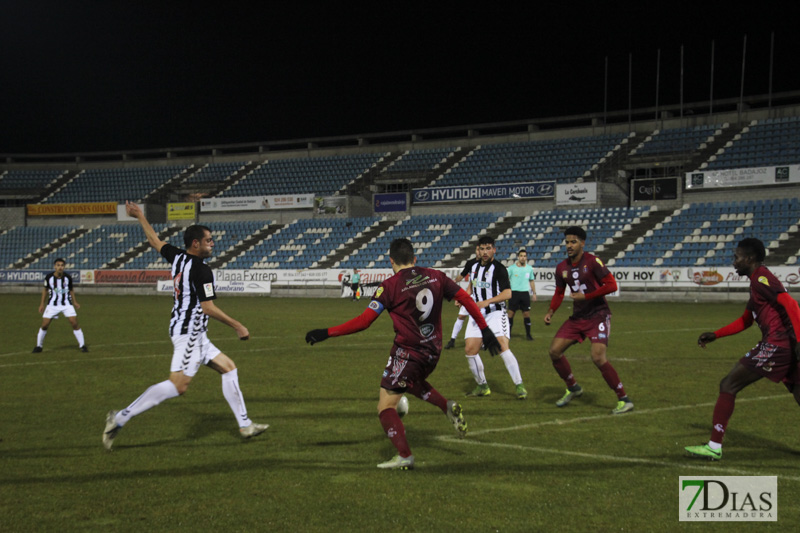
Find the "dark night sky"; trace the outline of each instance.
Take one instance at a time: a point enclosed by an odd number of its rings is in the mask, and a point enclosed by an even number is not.
[[[528,2],[525,7],[481,8],[466,2],[345,3],[341,2],[218,2],[215,8],[198,8],[199,2],[34,1],[3,2],[0,38],[0,153],[40,153],[142,149],[294,139],[459,125],[603,111],[604,58],[609,60],[609,110],[627,110],[628,56],[633,56],[634,108],[655,105],[656,51],[661,49],[660,104],[678,104],[680,47],[684,46],[684,102],[708,99],[711,43],[715,41],[715,98],[739,96],[743,38],[747,35],[745,95],[767,93],[770,34],[775,32],[774,92],[800,90],[796,56],[800,48],[800,33],[794,27],[798,8],[771,8],[769,3],[759,3],[759,13],[694,7],[701,2],[664,2],[665,8],[642,8],[647,2]]]

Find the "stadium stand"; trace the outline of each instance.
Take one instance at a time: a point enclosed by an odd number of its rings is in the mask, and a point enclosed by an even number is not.
[[[454,186],[542,181],[553,180],[560,182],[574,182],[578,177],[588,176],[591,170],[608,154],[618,148],[627,135],[601,135],[590,137],[485,145],[478,146],[452,168],[448,170],[432,184],[436,186]]]
[[[54,183],[64,172],[60,170],[9,170],[0,174],[0,190],[10,191],[13,190],[38,190],[47,188],[50,184]]]
[[[473,249],[475,236],[490,227],[502,217],[504,213],[483,213],[485,214],[453,215],[424,215],[405,218],[360,247],[333,266],[345,269],[360,268],[368,268],[384,266],[388,263],[387,251],[392,240],[402,237],[409,238],[414,244],[418,263],[422,265],[438,266],[452,254],[459,252],[462,248]]]
[[[348,219],[310,219],[296,220],[247,250],[226,264],[231,268],[287,268],[294,269],[313,268],[318,261],[322,261],[335,250],[345,245],[379,220],[379,217],[356,217]]]
[[[71,226],[57,225],[55,226],[17,226],[0,235],[0,260],[6,268],[25,268],[33,261],[69,240],[69,236],[79,230],[80,226]],[[52,268],[52,263],[42,268]]]
[[[554,268],[564,258],[563,243],[564,239],[563,230],[570,226],[577,225],[585,228],[588,235],[587,250],[603,251],[605,245],[611,242],[617,233],[630,229],[632,224],[638,223],[639,218],[647,214],[648,209],[643,207],[597,208],[554,211],[541,211],[529,216],[497,240],[497,256],[504,261],[515,261],[517,251],[524,247],[536,267]]]
[[[762,121],[753,121],[746,127],[705,163],[700,167],[707,170],[713,170],[796,164],[800,161],[800,117],[787,117],[776,119],[766,119]]]
[[[647,155],[651,156],[656,155],[683,153],[691,153],[697,151],[705,143],[712,140],[714,136],[719,134],[728,125],[708,125],[660,130],[656,130],[643,141],[631,154]]]
[[[183,185],[193,185],[224,182],[231,175],[245,166],[249,161],[242,161],[238,162],[217,162],[206,164],[183,181]]]
[[[725,266],[730,264],[736,243],[744,237],[757,236],[762,240],[770,251],[775,251],[788,236],[789,232],[796,232],[800,219],[800,201],[796,198],[773,200],[754,200],[730,202],[687,204],[676,210],[661,223],[638,239],[636,243],[608,263],[617,266]]]
[[[133,201],[159,203],[214,196],[308,195],[320,196],[349,194],[357,216],[347,218],[315,212],[284,215],[285,220],[238,221],[239,213],[214,213],[199,222],[211,227],[217,246],[209,264],[215,268],[341,269],[386,267],[389,241],[399,236],[412,238],[420,264],[456,268],[472,255],[475,237],[485,231],[496,237],[499,259],[512,263],[519,248],[525,247],[537,267],[552,268],[563,258],[563,229],[570,224],[585,226],[589,235],[588,248],[616,267],[728,267],[737,240],[754,235],[768,244],[768,264],[797,264],[800,257],[800,195],[794,182],[761,188],[754,195],[744,187],[680,190],[679,198],[651,206],[631,200],[626,190],[631,178],[666,176],[681,183],[693,171],[800,165],[800,116],[773,117],[762,113],[733,124],[720,119],[675,121],[655,129],[651,120],[621,133],[621,127],[610,133],[546,132],[533,141],[537,128],[518,135],[433,137],[430,148],[418,139],[388,142],[392,149],[360,148],[329,149],[317,156],[313,145],[262,155],[262,149],[228,160],[186,157],[177,165],[171,156],[148,163],[92,164],[71,163],[62,170],[15,163],[0,174],[0,199],[8,199],[9,205]],[[50,269],[54,257],[65,257],[69,268],[166,269],[168,265],[130,224],[110,223],[63,225],[64,217],[53,217],[53,226],[22,226],[16,221],[0,229],[0,259],[6,268]],[[593,207],[567,207],[546,199],[517,202],[521,209],[491,202],[470,205],[469,213],[460,212],[459,204],[413,205],[406,213],[367,217],[373,192],[409,191],[421,187],[488,185],[548,181],[571,183],[583,180],[617,186]],[[162,238],[183,247],[180,237],[183,225],[153,224]],[[657,174],[661,165],[669,167],[669,174]]]
[[[111,201],[122,202],[129,200],[139,202],[185,171],[186,166],[173,166],[128,168],[88,169],[79,174],[65,185],[43,200],[43,203],[107,202]]]
[[[372,167],[388,153],[370,153],[344,156],[331,156],[267,160],[242,179],[223,191],[220,196],[234,197],[240,196],[296,194],[314,194],[320,196],[327,196],[335,194]]]

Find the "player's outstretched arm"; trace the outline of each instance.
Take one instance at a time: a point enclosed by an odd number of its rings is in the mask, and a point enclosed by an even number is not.
[[[130,216],[137,219],[144,231],[147,239],[149,243],[156,251],[160,252],[165,243],[165,242],[159,239],[157,234],[145,217],[139,206],[126,200],[126,213]]]
[[[321,342],[329,338],[328,329],[316,329],[310,331],[306,333],[305,341],[312,346],[316,343]]]
[[[240,340],[249,340],[249,330],[238,321],[228,315],[214,304],[213,300],[208,300],[200,302],[203,312],[211,318],[213,318],[234,329],[236,332]]]
[[[361,331],[368,328],[378,317],[383,309],[377,310],[372,308],[380,306],[373,300],[369,307],[360,315],[342,324],[326,329],[317,329],[307,332],[305,339],[307,343],[312,345],[318,342],[321,342],[331,337],[347,335]]]
[[[502,350],[498,340],[486,323],[482,313],[479,307],[466,291],[461,289],[456,293],[455,298],[472,317],[476,322],[480,329],[484,347],[489,350],[492,356],[498,355]]]
[[[492,356],[496,356],[502,352],[502,349],[500,344],[492,330],[488,327],[481,329],[482,341],[484,347],[489,350]]]
[[[698,340],[698,345],[704,348],[706,344],[720,338],[738,333],[748,328],[753,324],[754,320],[751,313],[746,308],[742,316],[741,316],[731,323],[719,329],[712,333],[708,332],[702,334]]]
[[[715,341],[717,337],[716,337],[715,333],[711,332],[704,332],[699,336],[698,340],[698,344],[701,348],[705,348],[706,344]]]

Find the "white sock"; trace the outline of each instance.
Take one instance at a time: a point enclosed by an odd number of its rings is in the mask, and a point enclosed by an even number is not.
[[[481,356],[477,354],[473,356],[467,355],[466,357],[471,371],[477,384],[482,385],[487,383],[484,372],[484,366],[480,357]]]
[[[138,398],[127,407],[116,415],[116,421],[119,426],[124,426],[131,418],[140,414],[161,403],[166,400],[179,396],[178,390],[170,380],[166,380],[150,387]]]
[[[522,383],[521,375],[517,359],[511,351],[512,350],[506,350],[500,354],[500,358],[501,357],[511,377],[514,384],[518,385]]]
[[[37,339],[37,346],[42,347],[43,345],[44,340],[47,333],[47,330],[40,329],[38,330]]]
[[[80,347],[84,346],[85,343],[83,334],[82,329],[76,329],[78,330],[73,330],[73,333],[78,342]]]
[[[454,324],[451,336],[451,339],[455,339],[458,335],[463,326],[464,319],[463,319],[459,317]]]
[[[718,450],[722,448],[722,444],[721,443],[717,443],[713,441],[709,441],[708,444],[709,448],[710,448],[713,450]]]
[[[238,377],[238,369],[233,370],[221,375],[222,381],[222,390],[224,396],[237,419],[240,428],[248,427],[252,423],[248,416],[244,399],[239,386]]]

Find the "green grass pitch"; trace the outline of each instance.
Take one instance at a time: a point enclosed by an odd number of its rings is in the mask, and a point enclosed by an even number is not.
[[[463,356],[463,338],[444,354],[430,382],[446,397],[461,400],[471,433],[460,441],[440,411],[412,397],[405,425],[417,463],[414,472],[380,471],[375,465],[394,456],[394,448],[383,434],[376,413],[378,386],[393,334],[388,314],[363,333],[332,339],[312,347],[303,343],[306,330],[334,325],[360,314],[367,301],[221,297],[217,305],[249,327],[252,339],[242,343],[229,328],[212,321],[210,339],[235,360],[251,419],[272,425],[264,435],[243,443],[221,390],[219,374],[202,368],[185,396],[167,402],[134,419],[121,432],[111,453],[100,445],[106,411],[125,407],[150,385],[167,378],[171,349],[167,329],[171,300],[163,296],[80,296],[79,318],[91,352],[80,353],[66,319],[53,321],[42,354],[31,354],[40,320],[37,295],[3,295],[0,373],[0,530],[5,531],[504,531],[733,531],[745,524],[691,524],[678,522],[678,477],[682,475],[779,475],[779,521],[750,527],[785,530],[798,524],[800,488],[799,408],[782,386],[763,380],[739,394],[721,462],[712,463],[685,458],[682,447],[707,441],[719,380],[759,338],[757,327],[698,349],[696,336],[731,322],[743,312],[743,304],[644,303],[612,302],[613,317],[609,355],[637,409],[620,417],[609,415],[616,399],[589,358],[587,345],[574,346],[566,353],[586,393],[563,410],[554,406],[565,388],[548,361],[547,348],[557,326],[543,326],[546,301],[533,304],[534,343],[523,340],[522,320],[517,318],[511,342],[529,392],[528,401],[518,401],[502,361],[482,355],[493,394],[483,400],[463,397],[475,385]],[[457,310],[448,304],[442,328],[447,339]],[[567,304],[555,316],[557,325],[570,314]]]

